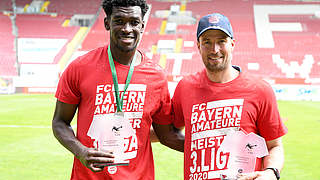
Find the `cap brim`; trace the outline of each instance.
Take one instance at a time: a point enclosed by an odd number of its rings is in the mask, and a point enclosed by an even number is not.
[[[222,28],[217,26],[211,26],[209,27],[208,27],[204,29],[198,34],[197,39],[199,39],[199,38],[205,31],[210,30],[220,30],[224,32],[226,34],[232,39],[234,38],[229,34],[229,32]]]

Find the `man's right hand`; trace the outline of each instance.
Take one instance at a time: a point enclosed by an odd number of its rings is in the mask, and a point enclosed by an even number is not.
[[[85,146],[77,139],[73,130],[71,126],[72,121],[76,112],[78,105],[76,104],[70,104],[57,100],[54,115],[52,122],[52,128],[54,135],[62,145],[66,148],[76,156],[76,158],[80,160],[82,164],[94,172],[102,171],[104,167],[109,164],[114,162],[114,155],[110,152],[103,152],[93,148],[89,148]]]
[[[99,150],[92,148],[85,148],[78,154],[77,158],[81,161],[81,163],[92,171],[94,172],[98,172],[103,170],[106,165],[114,162],[114,157],[112,153],[112,152],[97,151]]]

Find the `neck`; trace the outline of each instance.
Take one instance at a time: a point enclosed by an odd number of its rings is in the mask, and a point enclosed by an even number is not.
[[[135,49],[131,51],[127,51],[129,52],[122,51],[116,47],[111,44],[110,43],[110,48],[112,56],[114,61],[116,61],[121,64],[126,65],[130,65],[136,52],[136,49]],[[141,55],[140,57],[140,53],[137,53],[137,55],[136,59],[140,61]]]
[[[231,66],[226,69],[222,71],[214,72],[210,71],[207,69],[206,68],[206,73],[210,81],[218,83],[226,83],[231,81],[238,77],[240,72],[232,67],[233,66]]]

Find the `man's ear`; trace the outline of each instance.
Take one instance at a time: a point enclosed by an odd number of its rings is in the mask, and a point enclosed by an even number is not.
[[[140,31],[140,33],[143,33],[144,31],[145,26],[145,22],[143,21],[142,20],[142,25]]]
[[[104,25],[107,31],[111,30],[110,29],[110,22],[108,17],[105,17],[104,20]]]
[[[233,39],[231,39],[231,43],[232,51],[234,49],[235,45],[235,40]]]
[[[197,44],[198,50],[200,50],[200,43],[198,39]]]

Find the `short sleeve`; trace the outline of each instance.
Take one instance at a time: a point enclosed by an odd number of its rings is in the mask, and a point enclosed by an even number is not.
[[[59,81],[55,95],[56,98],[60,101],[70,104],[78,104],[80,100],[79,80],[79,68],[77,68],[77,64],[74,60],[66,69],[63,73]]]
[[[260,109],[258,117],[257,125],[258,125],[259,134],[263,137],[268,141],[273,140],[282,136],[286,134],[288,130],[287,129],[281,119],[280,116],[276,99],[274,92],[270,85],[265,82],[265,86],[264,86],[263,90],[261,90],[262,93],[260,101]]]
[[[153,122],[159,124],[163,125],[167,125],[172,123],[171,121],[172,117],[171,112],[171,100],[168,88],[168,84],[167,80],[164,80],[163,83],[161,90],[160,103],[160,105],[158,111],[152,116]],[[164,77],[165,79],[165,76]]]
[[[175,127],[179,128],[185,126],[184,119],[184,114],[183,114],[181,101],[182,101],[181,97],[182,83],[183,80],[181,80],[178,84],[175,90],[172,100],[172,120]]]

